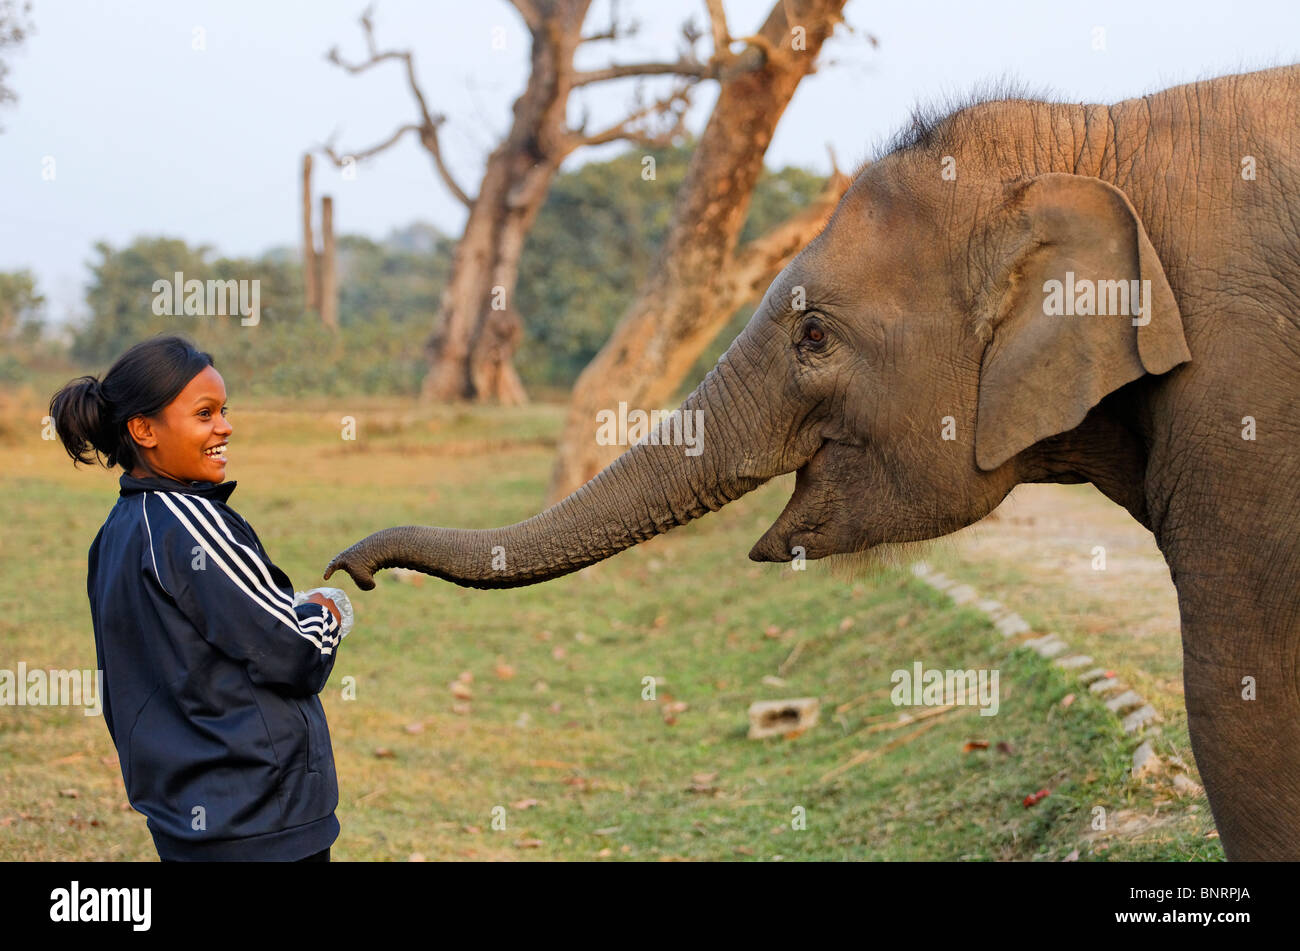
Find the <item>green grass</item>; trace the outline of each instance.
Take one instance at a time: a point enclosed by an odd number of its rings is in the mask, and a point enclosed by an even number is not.
[[[977,613],[958,609],[899,569],[845,581],[814,561],[806,571],[749,562],[744,555],[787,499],[793,480],[786,476],[710,516],[574,576],[531,588],[479,593],[426,578],[399,584],[386,572],[374,592],[354,591],[358,626],[343,645],[324,699],[340,779],[338,860],[450,859],[969,859],[1061,860],[1077,848],[1080,859],[1221,859],[1205,803],[1174,798],[1165,785],[1133,783],[1125,774],[1134,743],[1099,703],[1048,662],[1003,640]],[[300,589],[313,586],[331,555],[372,530],[408,522],[485,528],[534,514],[548,476],[562,408],[417,410],[368,399],[242,406],[234,393],[230,476],[241,483],[231,500]],[[85,552],[116,496],[116,474],[73,470],[57,444],[41,440],[38,405],[8,413],[1,446],[6,510],[0,601],[0,667],[95,667],[85,583]],[[0,708],[0,860],[155,859],[143,817],[128,808],[114,751],[102,720],[64,708]],[[959,707],[907,742],[821,781],[857,754],[904,738],[916,727],[866,733],[901,712],[890,701],[890,673],[919,660],[928,668],[999,669],[1002,707],[995,718]],[[821,722],[798,737],[748,740],[746,709],[756,699],[820,697]],[[463,673],[472,676],[469,709],[456,712],[449,684]],[[1165,733],[1157,742],[1191,762],[1184,735]],[[340,439],[343,416],[357,419],[358,440]],[[1097,805],[1108,812],[1108,832],[1090,828]],[[1052,793],[1030,809],[1021,800],[1042,787]],[[642,699],[646,677],[657,678],[656,699]],[[987,740],[989,749],[963,753],[967,740]],[[355,677],[355,700],[340,692]],[[784,686],[762,682],[781,671]]]

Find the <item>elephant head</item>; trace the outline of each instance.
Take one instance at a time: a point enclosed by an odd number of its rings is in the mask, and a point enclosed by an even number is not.
[[[749,553],[755,561],[777,561],[863,551],[884,543],[935,538],[983,518],[1020,481],[1093,481],[1142,520],[1142,444],[1127,416],[1140,410],[1128,384],[1143,387],[1189,358],[1177,304],[1142,222],[1123,191],[1098,178],[1053,171],[1028,177],[969,173],[959,188],[926,148],[901,148],[861,171],[824,230],[776,278],[744,330],[679,410],[703,415],[702,451],[694,456],[665,437],[636,444],[578,491],[535,517],[503,529],[475,531],[407,526],[375,533],[333,558],[324,577],[346,570],[361,589],[373,589],[376,570],[400,565],[476,588],[532,584],[572,572],[724,505],[778,475],[797,471],[796,488],[785,510]],[[1098,314],[1123,296],[1127,312]],[[1093,287],[1091,313],[1080,289]]]

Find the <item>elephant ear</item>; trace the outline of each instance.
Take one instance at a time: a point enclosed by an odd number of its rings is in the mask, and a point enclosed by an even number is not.
[[[1136,211],[1122,191],[1097,178],[1051,172],[1029,180],[1008,202],[996,246],[1012,248],[995,265],[998,290],[992,293],[992,338],[984,350],[980,380],[976,434],[976,460],[981,470],[992,470],[1039,440],[1074,429],[1103,397],[1146,373],[1161,374],[1190,359],[1183,332],[1181,315],[1163,268]],[[1085,287],[1084,280],[1105,292],[1093,295],[1093,314],[1070,315],[1067,292]],[[1103,282],[1124,282],[1124,292],[1135,286],[1143,291],[1121,315],[1112,313],[1123,306],[1120,286]]]

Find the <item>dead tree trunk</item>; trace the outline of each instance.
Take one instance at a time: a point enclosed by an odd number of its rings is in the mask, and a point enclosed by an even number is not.
[[[422,387],[422,398],[444,402],[466,398],[512,405],[526,401],[526,394],[513,365],[513,357],[524,329],[512,302],[523,243],[563,159],[573,150],[565,115],[572,82],[572,59],[590,0],[558,4],[532,33],[530,84],[514,105],[514,121],[509,135],[489,156],[484,176],[453,259],[451,275],[441,301],[440,325],[427,343],[431,366]]]
[[[745,51],[734,54],[727,44],[717,45],[707,62],[696,58],[693,45],[704,35],[690,27],[682,28],[688,48],[677,61],[621,64],[582,72],[573,67],[574,51],[583,43],[619,39],[624,33],[615,22],[605,31],[583,36],[581,29],[592,0],[511,0],[528,28],[531,40],[531,71],[527,87],[514,105],[512,130],[490,155],[476,196],[472,198],[456,183],[444,161],[437,134],[446,117],[432,113],[416,80],[411,51],[381,51],[376,45],[369,11],[361,19],[370,57],[358,63],[348,63],[333,49],[329,59],[354,74],[389,59],[404,62],[409,87],[419,109],[418,122],[400,127],[385,141],[360,153],[340,154],[328,145],[322,150],[338,165],[367,158],[395,144],[407,131],[415,132],[447,187],[470,210],[464,233],[454,253],[451,272],[441,300],[436,328],[426,344],[431,364],[420,394],[426,399],[446,401],[466,399],[518,404],[527,398],[512,361],[524,329],[513,303],[519,258],[526,237],[562,161],[577,148],[622,140],[657,146],[671,141],[681,130],[691,85],[703,79],[719,79],[760,66],[764,57],[759,38],[747,38]],[[621,78],[670,75],[680,78],[673,92],[602,130],[588,133],[585,122],[573,130],[565,118],[571,91],[582,86]],[[716,23],[721,16],[720,0],[705,3],[714,22],[713,37],[726,36]]]
[[[321,318],[323,323],[333,330],[338,330],[338,295],[332,197],[325,195],[322,199],[322,248],[318,297]]]
[[[596,413],[625,401],[632,407],[660,408],[673,394],[686,372],[739,306],[759,295],[781,267],[818,231],[849,183],[837,171],[822,196],[812,205],[764,237],[735,250],[774,129],[800,81],[813,70],[818,51],[839,21],[846,0],[778,0],[754,42],[766,51],[761,67],[725,80],[708,125],[692,157],[685,181],[679,192],[666,242],[640,293],[603,348],[581,374],[575,386],[548,491],[548,503],[560,499],[588,481],[626,447],[599,445],[596,440]]]
[[[308,311],[315,312],[319,310],[319,298],[316,255],[312,219],[311,177],[313,161],[310,152],[303,155],[302,170],[302,213],[303,235],[303,278],[305,307]]]

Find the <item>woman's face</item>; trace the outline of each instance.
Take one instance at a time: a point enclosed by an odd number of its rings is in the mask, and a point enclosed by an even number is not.
[[[136,417],[128,421],[129,432],[136,442],[143,465],[130,473],[138,477],[160,476],[184,483],[198,481],[223,482],[227,460],[225,446],[233,428],[226,419],[226,391],[222,377],[211,365],[194,377],[169,405],[156,417]],[[222,447],[217,453],[210,451]]]

